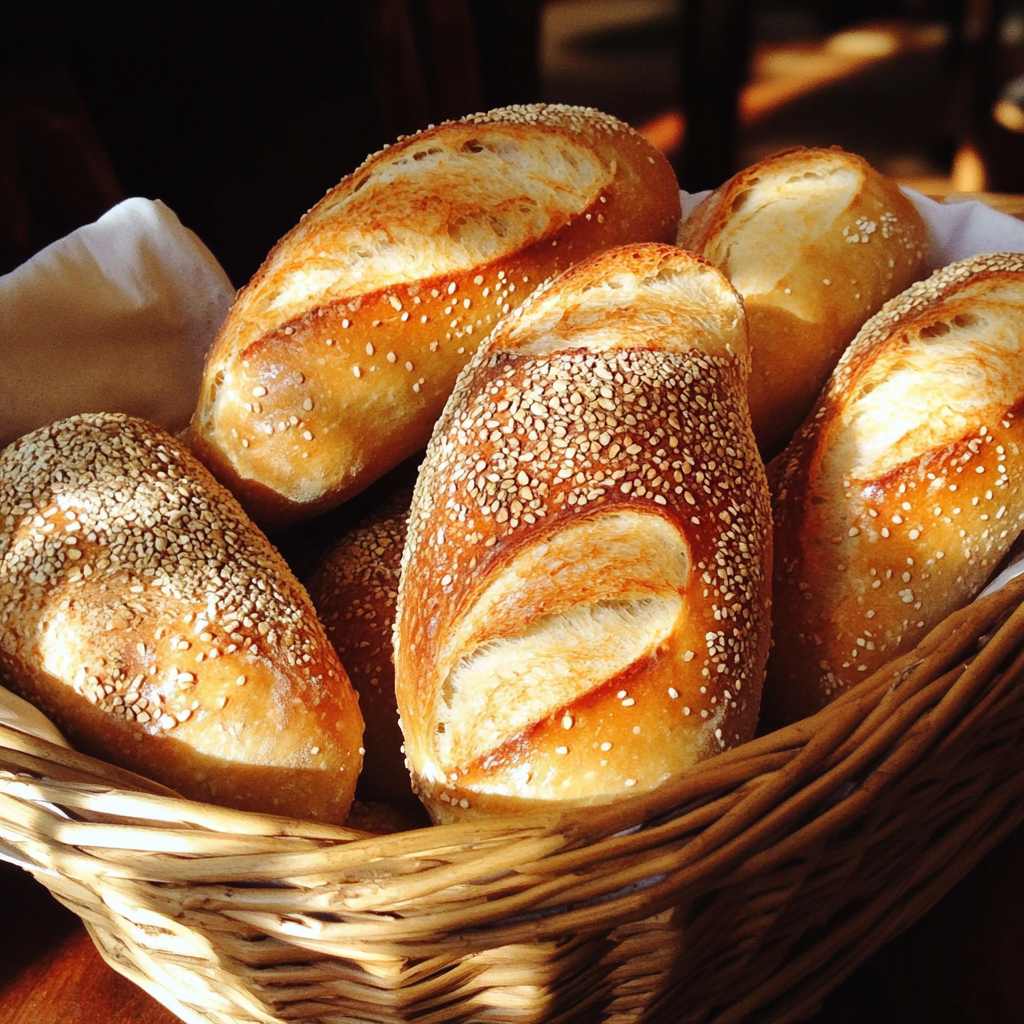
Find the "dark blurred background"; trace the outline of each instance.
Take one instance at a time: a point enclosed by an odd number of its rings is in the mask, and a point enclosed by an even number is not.
[[[163,199],[210,247],[238,286],[248,280],[274,242],[329,188],[379,146],[441,119],[512,102],[561,101],[599,106],[634,124],[670,155],[685,189],[715,186],[736,169],[793,143],[844,145],[902,181],[932,193],[982,190],[1024,193],[1024,88],[1011,88],[1024,69],[1024,0],[369,0],[246,0],[218,0],[138,3],[5,0],[0,25],[0,272],[8,271],[49,242],[132,194]]]

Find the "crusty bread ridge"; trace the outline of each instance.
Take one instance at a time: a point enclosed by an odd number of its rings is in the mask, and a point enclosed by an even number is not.
[[[241,291],[209,355],[189,441],[196,452],[262,524],[277,525],[316,514],[342,502],[425,445],[457,375],[483,337],[541,281],[594,251],[636,240],[673,241],[679,218],[679,188],[667,160],[637,133],[610,116],[585,108],[541,104],[506,108],[449,122],[404,139],[372,156],[330,192],[278,243],[250,284]]]
[[[414,493],[396,619],[396,689],[409,764],[418,793],[435,820],[590,804],[652,789],[687,766],[753,736],[767,647],[770,538],[767,487],[745,410],[746,332],[740,298],[709,263],[668,245],[626,246],[594,256],[560,276],[499,326],[463,372],[434,432]]]
[[[843,357],[810,418],[787,449],[769,466],[776,534],[773,646],[763,704],[768,728],[811,714],[915,643],[939,621],[972,598],[988,578],[1024,525],[1024,254],[979,255],[947,266],[891,301],[868,322]]]
[[[357,699],[306,594],[277,552],[250,522],[232,496],[171,436],[147,422],[121,415],[91,414],[64,420],[26,435],[0,454],[0,671],[10,686],[45,712],[78,749],[161,782],[187,797],[244,809],[342,823],[351,802],[361,762],[362,724]]]
[[[326,551],[307,583],[311,599],[358,695],[365,725],[363,769],[356,790],[359,800],[386,804],[404,810],[422,810],[412,791],[399,724],[394,682],[393,629],[401,564],[412,490],[404,487],[362,517]]]
[[[805,418],[841,355],[864,322],[888,300],[928,273],[927,231],[922,218],[898,186],[859,157],[836,147],[817,149],[796,147],[768,157],[735,175],[706,198],[680,228],[679,244],[707,257],[727,275],[742,296],[748,319],[752,361],[749,396],[753,427],[762,453],[767,460],[783,448]]]

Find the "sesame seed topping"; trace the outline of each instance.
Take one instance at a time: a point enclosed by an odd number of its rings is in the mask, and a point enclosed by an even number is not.
[[[76,630],[97,653],[94,662],[81,668],[81,694],[92,703],[140,729],[136,734],[177,728],[201,707],[191,696],[200,693],[207,650],[186,656],[194,671],[181,670],[185,654],[196,642],[180,635],[182,622],[204,646],[230,624],[252,623],[252,636],[318,664],[330,649],[311,607],[298,592],[282,597],[290,576],[281,557],[249,528],[236,503],[171,436],[142,421],[119,415],[98,414],[72,417],[30,433],[0,454],[0,506],[12,510],[4,527],[0,519],[0,629],[13,645],[19,644],[18,609],[29,603],[41,609],[53,601],[76,605]],[[61,535],[48,530],[46,518],[62,509],[71,514],[90,544],[73,569],[63,554]],[[175,606],[180,608],[177,630],[159,622]],[[10,528],[19,530],[19,545],[10,545]],[[202,595],[202,610],[196,610],[196,595]],[[80,587],[89,582],[89,600]],[[206,698],[222,707],[227,700]],[[9,587],[18,578],[18,592]]]
[[[754,477],[751,449],[736,439],[749,437],[749,428],[732,409],[736,371],[733,359],[696,350],[654,351],[646,346],[559,351],[556,346],[505,350],[497,346],[493,334],[462,375],[437,426],[419,477],[406,547],[403,594],[408,586],[435,591],[440,573],[455,579],[459,601],[479,583],[480,564],[492,564],[550,534],[550,516],[576,509],[590,515],[634,508],[691,534],[704,533],[707,563],[693,570],[693,586],[706,588],[717,613],[709,625],[708,649],[675,654],[695,664],[687,671],[713,677],[706,700],[716,716],[707,736],[732,712],[721,704],[721,692],[746,693],[761,681],[752,679],[750,652],[743,639],[746,618],[759,614],[764,582],[751,567],[765,538],[767,495],[749,482]],[[421,612],[400,605],[398,631],[407,652],[413,643],[429,646],[448,629],[442,602],[439,621],[428,625]],[[612,690],[623,709],[665,699],[664,683],[650,690],[630,684],[629,689]],[[696,511],[703,525],[694,531],[688,521]],[[566,715],[555,707],[544,712],[564,722]],[[586,734],[586,723],[576,723],[577,733]],[[635,711],[627,728],[640,718]]]

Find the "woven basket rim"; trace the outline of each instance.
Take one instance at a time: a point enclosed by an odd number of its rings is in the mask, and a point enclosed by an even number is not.
[[[23,758],[22,774],[10,776],[10,766],[1,774],[0,791],[13,798],[65,804],[84,816],[83,831],[96,827],[87,816],[105,813],[122,817],[115,829],[127,836],[160,830],[237,837],[241,867],[257,839],[268,869],[293,864],[296,868],[325,849],[342,846],[354,860],[439,855],[444,851],[471,845],[483,863],[491,846],[514,843],[557,845],[566,869],[578,870],[597,850],[599,862],[644,845],[637,835],[656,836],[663,824],[690,815],[699,821],[702,808],[729,799],[754,800],[744,789],[758,780],[756,799],[785,820],[796,807],[779,799],[787,794],[810,809],[840,789],[856,766],[870,762],[872,735],[881,750],[901,726],[900,708],[913,718],[928,673],[940,680],[971,656],[967,675],[993,671],[1014,641],[1005,626],[972,658],[979,632],[991,630],[1024,596],[1024,578],[950,616],[914,649],[887,665],[814,716],[755,739],[701,763],[655,791],[601,806],[422,828],[383,836],[340,827],[226,808],[182,799],[145,779],[0,724],[0,750]],[[737,815],[728,809],[687,844],[690,854],[728,844]],[[896,745],[897,752],[910,743],[912,757],[928,746],[926,730],[918,729]],[[72,776],[71,781],[30,781],[31,774],[50,772]],[[946,720],[955,717],[958,699],[946,694]],[[222,852],[214,858],[225,868],[231,856]],[[841,769],[821,756],[826,747]],[[1019,610],[1009,617],[1014,626],[1024,613]],[[913,691],[907,689],[908,680],[918,680]],[[928,707],[927,693],[919,702]]]

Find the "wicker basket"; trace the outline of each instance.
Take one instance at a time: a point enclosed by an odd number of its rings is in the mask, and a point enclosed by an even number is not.
[[[0,843],[84,921],[106,961],[188,1022],[489,1022],[725,1022],[799,1020],[866,957],[920,916],[1024,817],[1024,579],[946,619],[924,642],[815,716],[705,762],[654,796],[559,819],[438,827],[380,837],[187,802],[102,763],[0,725]]]

